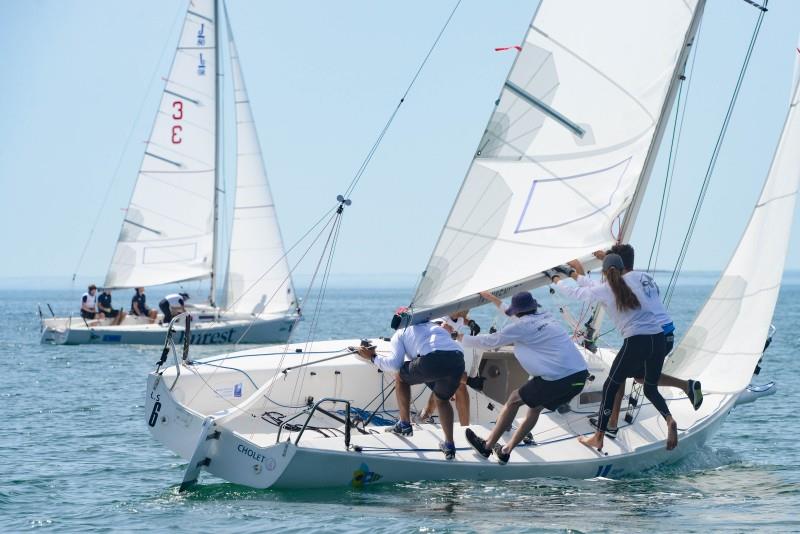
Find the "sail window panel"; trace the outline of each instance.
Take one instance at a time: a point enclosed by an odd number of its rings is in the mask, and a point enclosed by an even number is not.
[[[416,308],[444,305],[486,289],[508,286],[569,259],[585,256],[614,242],[613,222],[628,208],[639,180],[696,5],[696,1],[617,2],[612,5],[587,0],[563,1],[544,0],[508,78],[413,301]]]

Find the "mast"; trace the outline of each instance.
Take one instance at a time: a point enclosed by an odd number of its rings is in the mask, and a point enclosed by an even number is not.
[[[688,56],[695,39],[703,14],[706,0],[699,0],[688,30],[680,56],[676,64],[669,87],[666,99],[666,105],[663,106],[656,125],[656,130],[647,154],[641,175],[634,192],[632,200],[626,212],[620,228],[619,241],[624,243],[629,240],[653,170],[661,144],[676,97],[679,86],[683,79]]]
[[[220,163],[221,147],[220,122],[222,111],[221,87],[222,81],[219,29],[219,0],[214,0],[214,30],[215,64],[215,133],[214,154],[215,152],[213,219],[212,262],[209,302],[211,306],[215,306],[216,300],[216,281],[218,270],[219,197],[221,179],[221,167]]]

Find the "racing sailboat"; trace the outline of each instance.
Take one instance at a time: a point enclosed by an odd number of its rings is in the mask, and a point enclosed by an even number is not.
[[[330,487],[421,480],[620,476],[685,459],[712,437],[735,406],[774,392],[773,386],[748,387],[765,347],[780,286],[800,179],[800,87],[795,84],[781,138],[752,216],[721,278],[664,369],[673,376],[703,380],[706,401],[696,412],[684,395],[665,390],[668,405],[679,426],[679,444],[672,452],[665,449],[667,426],[653,406],[643,401],[602,452],[581,445],[575,437],[594,432],[586,416],[596,413],[614,351],[600,347],[595,353],[581,346],[592,378],[582,393],[557,411],[543,412],[529,442],[513,450],[508,465],[500,465],[473,452],[461,431],[456,433],[456,458],[447,462],[438,448],[442,429],[435,423],[416,424],[412,437],[387,434],[380,429],[397,415],[392,378],[351,354],[358,339],[288,345],[284,350],[257,349],[191,361],[187,345],[171,366],[164,359],[148,379],[145,418],[153,436],[188,461],[182,488],[192,485],[203,469],[230,482],[261,488]],[[678,82],[702,15],[705,1],[603,3],[544,0],[538,9],[414,298],[414,322],[481,302],[477,292],[489,286],[499,297],[521,288],[547,284],[540,271],[610,245],[621,235],[614,231],[615,220],[621,215],[623,228],[632,224]],[[469,366],[486,380],[482,391],[471,391],[471,429],[484,436],[496,420],[499,405],[528,378],[509,348],[466,354]],[[389,351],[388,339],[373,340],[378,352]],[[412,387],[415,406],[425,387]]]
[[[195,326],[191,341],[196,344],[284,342],[298,318],[298,307],[242,71],[229,20],[227,26],[236,124],[236,183],[229,253],[225,273],[223,304],[216,303],[217,279],[225,258],[220,253],[220,196],[223,167],[222,111],[224,103],[221,90],[223,65],[220,42],[220,4],[212,0],[192,0],[189,5],[173,60],[104,285],[108,289],[135,288],[210,278],[209,304],[194,307]],[[152,322],[147,317],[127,316],[121,325],[111,325],[112,320],[85,321],[80,316],[43,319],[42,342],[65,344],[94,343],[122,343],[163,344],[167,326]]]

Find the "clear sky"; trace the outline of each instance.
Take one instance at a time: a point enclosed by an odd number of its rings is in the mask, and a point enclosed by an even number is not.
[[[0,23],[0,221],[4,251],[0,277],[71,276],[99,209],[102,215],[78,274],[102,276],[106,271],[176,42],[186,0],[6,0]],[[455,3],[451,0],[391,2],[328,0],[290,2],[229,0],[229,10],[285,240],[292,244],[345,188]],[[419,273],[425,266],[514,55],[494,52],[494,47],[519,44],[537,2],[529,0],[464,0],[356,191],[346,216],[334,271],[380,278],[395,273]],[[772,0],[685,266],[689,269],[722,269],[754,205],[773,153],[787,107],[800,23],[800,1]],[[709,0],[703,24],[659,268],[672,267],[758,12],[741,0]],[[633,241],[641,250],[649,249],[664,176],[664,159],[653,177]],[[800,225],[796,220],[787,268],[800,269]],[[113,184],[105,204],[101,203],[109,184]]]

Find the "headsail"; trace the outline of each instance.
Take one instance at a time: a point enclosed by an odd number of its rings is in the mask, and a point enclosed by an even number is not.
[[[238,56],[229,22],[228,25],[229,47],[231,57],[237,129],[237,153],[236,190],[229,260],[225,287],[226,305],[233,311],[256,314],[285,312],[294,308],[295,297],[273,200],[270,190],[261,151]]]
[[[746,387],[762,354],[779,292],[800,182],[800,156],[797,151],[800,141],[800,85],[795,81],[787,118],[764,186],[739,244],[711,295],[671,357],[665,365],[664,372],[677,376],[700,378],[705,386],[715,391],[736,393]]]
[[[215,13],[213,0],[192,0],[189,6],[174,59],[169,73],[132,196],[122,226],[117,244],[105,282],[105,287],[129,287],[154,285],[209,276],[212,269],[215,144],[216,121],[215,116]]]
[[[510,287],[549,267],[609,246],[615,241],[614,222],[630,205],[665,106],[672,105],[667,93],[685,59],[687,46],[697,28],[704,1],[623,2],[612,5],[591,1],[542,0],[500,97],[413,300],[414,311],[446,305],[489,288]]]

